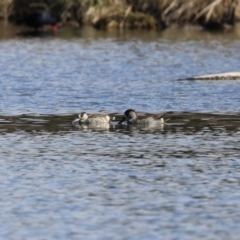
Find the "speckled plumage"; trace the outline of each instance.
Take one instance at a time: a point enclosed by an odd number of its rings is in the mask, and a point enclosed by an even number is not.
[[[119,123],[120,124],[122,124],[126,120],[128,125],[134,124],[149,125],[155,125],[164,124],[164,119],[162,118],[163,114],[161,115],[154,115],[138,116],[134,109],[129,109],[124,112],[124,115],[122,119]]]
[[[109,123],[110,121],[110,116],[106,114],[91,114],[89,115],[85,112],[83,112],[78,115],[78,118],[73,121],[73,124],[77,123],[84,124],[102,124]]]

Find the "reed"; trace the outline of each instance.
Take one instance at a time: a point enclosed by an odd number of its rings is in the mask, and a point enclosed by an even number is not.
[[[87,5],[87,10],[84,15],[83,21],[86,23],[90,23],[96,28],[100,29],[119,28],[141,29],[144,28],[149,29],[153,29],[157,28],[157,22],[155,18],[150,14],[138,11],[133,11],[132,6],[128,4],[123,0],[103,0],[101,1],[99,0]]]
[[[97,28],[155,28],[161,28],[168,27],[172,25],[183,25],[187,23],[196,24],[200,24],[208,28],[216,28],[222,25],[227,24],[233,25],[235,21],[235,14],[240,8],[240,0],[31,0],[0,0],[0,16],[6,20],[11,16],[15,20],[19,20],[27,11],[28,6],[30,2],[44,3],[52,14],[56,18],[63,23],[73,20],[83,24],[90,24]]]
[[[174,23],[180,24],[191,23],[195,24],[197,23],[206,26],[225,24],[233,24],[235,20],[235,11],[240,2],[239,0],[200,0],[202,1],[194,0],[174,0],[170,1],[166,0],[151,0],[147,1],[141,0],[127,0],[127,3],[133,5],[135,11],[141,11],[149,13],[168,26]]]
[[[5,23],[7,23],[10,15],[12,11],[12,4],[13,0],[0,0],[0,16],[3,20],[4,18]]]
[[[183,25],[187,23],[196,24],[200,24],[205,27],[211,29],[221,28],[225,24],[233,25],[235,20],[235,11],[240,4],[240,0],[161,0],[94,0],[96,1],[89,0],[85,0],[85,9],[88,9],[84,14],[85,20],[92,22],[93,25],[100,28],[109,26],[121,26],[122,22],[127,27],[134,28],[134,26],[153,28],[162,28],[171,26],[173,24]]]

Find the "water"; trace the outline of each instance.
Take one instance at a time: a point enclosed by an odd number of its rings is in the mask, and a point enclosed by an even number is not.
[[[108,33],[85,29],[69,33],[67,29],[55,37],[45,35],[40,37],[4,36],[0,42],[0,100],[0,140],[1,150],[0,183],[1,189],[0,204],[1,208],[0,235],[2,239],[214,239],[238,239],[240,218],[238,210],[240,206],[240,149],[239,80],[184,81],[179,79],[205,74],[239,70],[239,35],[230,34],[211,34],[197,30],[173,31],[160,33],[148,32],[140,32]],[[117,122],[125,110],[130,107],[135,109],[141,114],[166,112],[166,118],[170,118],[168,125],[156,128],[119,126]],[[105,112],[116,116],[116,121],[105,127],[74,126],[70,123],[80,111],[95,112]]]

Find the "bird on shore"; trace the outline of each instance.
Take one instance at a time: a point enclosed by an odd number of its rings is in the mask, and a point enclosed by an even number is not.
[[[52,25],[52,28],[53,32],[57,32],[58,26],[58,25],[57,21],[48,14],[49,13],[43,12],[34,12],[26,16],[25,20],[25,24],[29,27],[31,27],[35,29],[35,31],[39,31],[39,29],[43,27],[45,25]]]
[[[138,116],[134,109],[129,109],[125,111],[123,117],[119,123],[117,124],[122,124],[126,120],[128,125],[134,124],[149,125],[155,125],[164,124],[165,122],[163,118],[163,115],[165,114],[157,115],[153,115],[155,114],[143,116]]]
[[[77,116],[79,117],[72,122],[74,124],[78,123],[81,124],[103,124],[111,122],[109,121],[115,119],[114,116],[111,120],[111,117],[107,114],[89,114],[89,116],[86,112],[82,112]]]
[[[55,18],[50,15],[45,8],[47,7],[38,4],[30,5],[28,14],[26,14],[23,20],[24,24],[27,26],[35,29],[35,33],[39,31],[39,29],[43,28],[44,25],[50,25],[52,26],[52,30],[55,34],[57,32],[58,28],[58,23]]]

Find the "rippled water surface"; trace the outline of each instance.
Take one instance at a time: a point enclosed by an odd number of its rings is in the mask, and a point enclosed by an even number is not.
[[[240,37],[232,33],[212,34],[197,30],[178,30],[160,33],[150,32],[136,32],[108,33],[86,29],[69,32],[63,29],[58,36],[43,35],[30,37],[17,34],[1,37],[0,44],[0,154],[1,158],[0,173],[1,194],[0,199],[0,238],[5,239],[166,239],[239,239],[240,209],[240,80],[214,80],[206,81],[178,80],[197,75],[239,70],[240,57],[239,53]],[[116,125],[126,108],[134,108],[141,114],[166,112],[165,118],[170,118],[167,125],[157,127]],[[105,112],[117,118],[111,124],[99,127],[72,125],[72,121],[80,111],[95,112]]]

